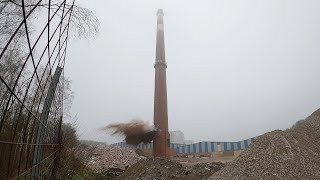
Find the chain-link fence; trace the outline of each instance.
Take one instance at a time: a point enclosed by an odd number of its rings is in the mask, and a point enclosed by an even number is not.
[[[59,156],[60,144],[60,132],[63,115],[63,100],[64,80],[63,71],[65,62],[70,19],[74,5],[74,0],[69,1],[65,0],[30,0],[26,1],[22,0],[0,0],[0,7],[0,116],[0,179],[52,179],[54,176],[55,168]]]

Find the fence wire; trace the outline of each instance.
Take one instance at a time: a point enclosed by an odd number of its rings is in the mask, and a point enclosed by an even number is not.
[[[67,45],[71,15],[74,5],[74,0],[0,0],[0,7],[0,116],[0,179],[53,179],[56,166],[59,155],[61,138],[60,133],[63,116],[63,100],[64,80],[63,71],[66,57]]]

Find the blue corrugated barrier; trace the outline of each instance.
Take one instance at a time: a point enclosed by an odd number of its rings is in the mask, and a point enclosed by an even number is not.
[[[252,138],[237,142],[206,142],[208,141],[191,144],[185,145],[187,144],[177,144],[171,143],[170,147],[176,150],[177,154],[186,154],[195,153],[210,152],[214,152],[232,150],[242,150],[246,149],[254,142],[255,138],[254,136],[253,138]],[[121,143],[116,143],[112,144],[112,146],[124,148],[145,149],[153,149],[153,144],[151,143],[144,144],[140,144],[136,146],[126,144],[125,142],[119,142]]]

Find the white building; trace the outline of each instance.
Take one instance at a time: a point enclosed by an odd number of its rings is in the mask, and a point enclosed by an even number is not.
[[[172,131],[168,132],[170,133],[170,139],[171,143],[182,144],[184,144],[184,133],[181,131]]]

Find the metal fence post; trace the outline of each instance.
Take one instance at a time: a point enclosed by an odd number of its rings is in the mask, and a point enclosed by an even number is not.
[[[54,164],[51,177],[55,177],[53,176],[57,173],[57,169],[59,165],[60,161],[60,156],[62,148],[62,124],[63,116],[61,116],[59,124],[58,134],[58,138],[57,142],[59,145],[57,146],[58,150],[58,154]]]
[[[39,176],[39,171],[38,164],[40,163],[41,159],[41,145],[43,142],[45,130],[50,111],[51,106],[54,98],[54,96],[56,89],[62,70],[62,68],[58,66],[55,72],[46,97],[43,109],[41,115],[40,120],[41,121],[36,124],[38,124],[38,128],[36,138],[33,160],[32,166],[34,167],[32,170],[32,175],[31,179],[34,180]]]

